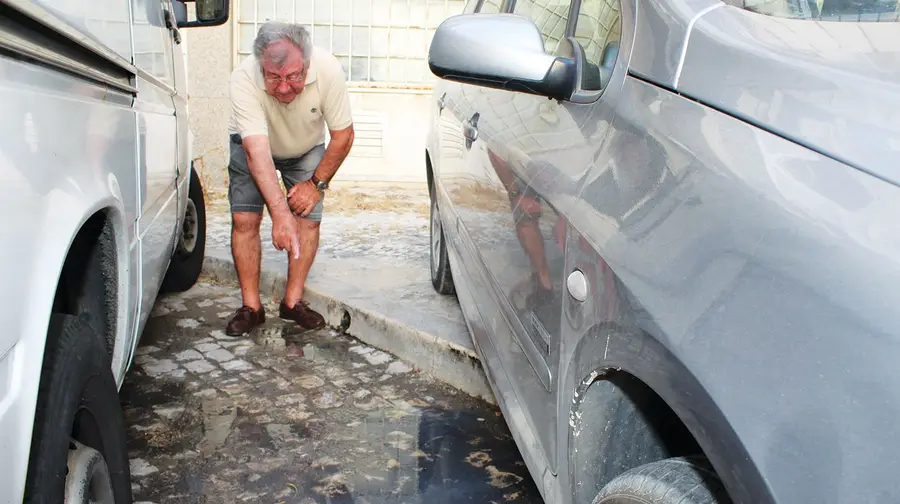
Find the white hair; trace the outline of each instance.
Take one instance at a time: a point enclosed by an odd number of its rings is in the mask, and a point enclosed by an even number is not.
[[[262,63],[263,55],[268,47],[272,44],[283,40],[287,40],[299,48],[302,54],[303,68],[308,70],[312,48],[312,44],[309,32],[306,28],[298,24],[294,24],[277,21],[269,21],[261,25],[253,45],[253,52],[258,61]],[[284,64],[287,54],[281,50],[269,55],[269,61],[279,67]]]

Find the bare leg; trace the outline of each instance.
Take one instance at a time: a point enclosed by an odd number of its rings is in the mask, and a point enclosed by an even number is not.
[[[517,225],[517,229],[519,240],[528,255],[534,269],[538,273],[538,278],[544,289],[549,290],[551,286],[549,271],[546,263],[543,236],[542,236],[536,220],[528,220]]]
[[[261,301],[259,291],[259,284],[261,261],[260,225],[263,215],[252,213],[241,212],[232,214],[232,252],[238,276],[244,305],[259,311],[261,307]]]
[[[292,307],[302,298],[306,280],[316,254],[319,242],[320,228],[320,222],[297,218],[300,230],[300,259],[289,258],[289,265],[288,278],[284,300],[285,306]]]

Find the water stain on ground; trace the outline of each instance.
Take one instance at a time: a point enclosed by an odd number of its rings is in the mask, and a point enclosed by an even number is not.
[[[137,360],[121,391],[128,424],[136,502],[209,503],[253,502],[272,503],[429,503],[542,502],[497,409],[424,376],[394,357],[330,329],[306,333],[279,321],[271,321],[251,337],[234,339],[224,335],[222,328],[235,307],[237,290],[203,282],[189,292],[161,299],[146,329]]]

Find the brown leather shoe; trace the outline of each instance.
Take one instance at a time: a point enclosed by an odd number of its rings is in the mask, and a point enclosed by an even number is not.
[[[279,315],[281,319],[294,321],[303,328],[309,330],[323,328],[326,324],[323,316],[317,312],[311,309],[306,301],[300,300],[293,307],[289,307],[282,301],[280,305]]]
[[[235,314],[226,327],[226,334],[230,336],[239,336],[244,335],[265,322],[265,308],[261,307],[259,311],[254,310],[248,306],[242,306]]]

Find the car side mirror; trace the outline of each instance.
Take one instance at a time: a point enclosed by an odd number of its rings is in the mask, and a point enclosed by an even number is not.
[[[438,78],[491,88],[522,92],[560,100],[568,100],[576,88],[577,71],[575,59],[549,55],[545,52],[543,40],[537,26],[528,18],[513,14],[463,14],[449,17],[439,25],[433,37],[428,56],[429,68]]]
[[[222,25],[228,21],[230,12],[230,0],[173,0],[173,9],[178,28],[205,27]],[[195,7],[195,20],[188,21],[187,3],[193,3]]]

